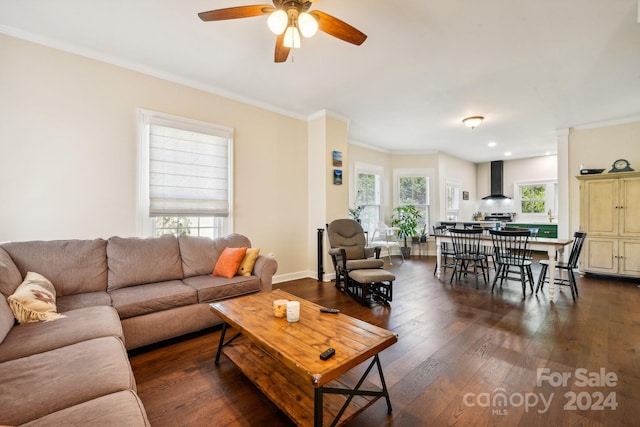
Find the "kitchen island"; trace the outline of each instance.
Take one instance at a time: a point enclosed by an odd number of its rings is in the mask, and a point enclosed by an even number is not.
[[[537,236],[537,237],[550,238],[557,238],[557,223],[548,223],[550,222],[543,223],[529,222],[525,223],[517,222],[513,222],[511,223],[507,223],[506,226],[508,228],[512,227],[530,229],[534,228],[539,230]]]
[[[439,224],[455,224],[455,228],[462,228],[472,226],[482,227],[483,229],[498,228],[503,222],[505,227],[510,228],[539,229],[536,237],[553,238],[557,238],[557,223],[541,222],[513,222],[491,221],[443,221]]]

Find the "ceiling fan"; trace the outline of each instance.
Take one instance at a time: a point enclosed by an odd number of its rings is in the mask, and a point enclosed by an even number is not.
[[[318,0],[273,0],[273,6],[265,4],[261,5],[240,6],[213,10],[199,13],[198,16],[205,22],[269,15],[268,24],[269,28],[277,35],[274,58],[276,63],[286,61],[291,48],[300,48],[300,33],[305,37],[311,37],[318,29],[326,33],[342,40],[359,46],[366,40],[367,36],[356,28],[328,14],[318,10],[309,11],[313,2]]]

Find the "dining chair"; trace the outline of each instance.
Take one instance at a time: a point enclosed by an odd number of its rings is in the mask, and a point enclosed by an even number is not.
[[[445,226],[449,229],[454,228],[457,226],[457,222],[449,222],[441,221],[440,224],[440,226]]]
[[[441,252],[441,268],[446,275],[446,268],[453,268],[454,264],[454,257],[455,253],[452,245],[447,242],[441,242],[440,246]],[[440,225],[438,226],[433,226],[434,236],[445,234],[447,234],[449,229],[446,225]],[[437,262],[435,263],[433,274],[435,275],[437,271]]]
[[[586,232],[580,232],[578,231],[573,234],[574,239],[571,251],[567,262],[560,261],[556,262],[555,268],[558,269],[558,275],[554,281],[554,285],[566,286],[570,287],[573,300],[575,301],[577,296],[579,295],[577,285],[574,274],[574,269],[576,269],[584,242],[586,238]],[[549,260],[540,260],[541,269],[536,289],[536,293],[543,288],[544,283],[549,283],[549,277],[547,276],[549,264]],[[567,278],[562,278],[562,271],[567,271]]]
[[[480,240],[483,233],[483,229],[459,229],[453,228],[448,230],[452,237],[453,248],[454,252],[454,263],[452,275],[450,281],[451,284],[456,273],[458,282],[462,275],[474,274],[475,278],[476,290],[479,283],[478,276],[481,274],[486,285],[488,278],[488,269],[486,256],[482,251]]]
[[[532,233],[528,230],[512,229],[496,230],[489,230],[491,236],[494,249],[494,259],[497,266],[492,286],[492,292],[499,280],[501,289],[505,280],[519,280],[522,286],[523,298],[526,297],[526,284],[529,283],[532,293],[534,292],[533,285],[533,275],[531,267],[533,262],[532,253],[528,246],[529,237]]]

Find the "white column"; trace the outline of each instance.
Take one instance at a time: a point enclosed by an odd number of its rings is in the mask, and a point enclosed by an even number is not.
[[[569,208],[569,185],[572,174],[570,170],[569,157],[569,129],[560,129],[556,131],[557,137],[557,152],[558,196],[558,238],[569,238],[570,231],[569,228],[570,213]],[[574,175],[578,171],[573,171]]]

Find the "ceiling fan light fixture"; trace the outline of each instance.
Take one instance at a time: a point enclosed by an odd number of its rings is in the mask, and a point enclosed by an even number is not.
[[[297,28],[293,26],[289,26],[286,30],[284,36],[283,45],[288,48],[300,48],[301,42],[300,34]]]
[[[314,17],[310,14],[305,12],[301,12],[298,17],[298,27],[302,36],[307,37],[305,38],[311,37],[317,33],[318,29],[318,23]]]
[[[470,117],[464,118],[462,121],[464,125],[472,129],[481,124],[485,117],[481,116],[472,116]]]
[[[286,29],[289,21],[287,13],[284,10],[280,9],[272,13],[269,17],[267,23],[269,28],[274,34],[279,35],[283,33]]]

